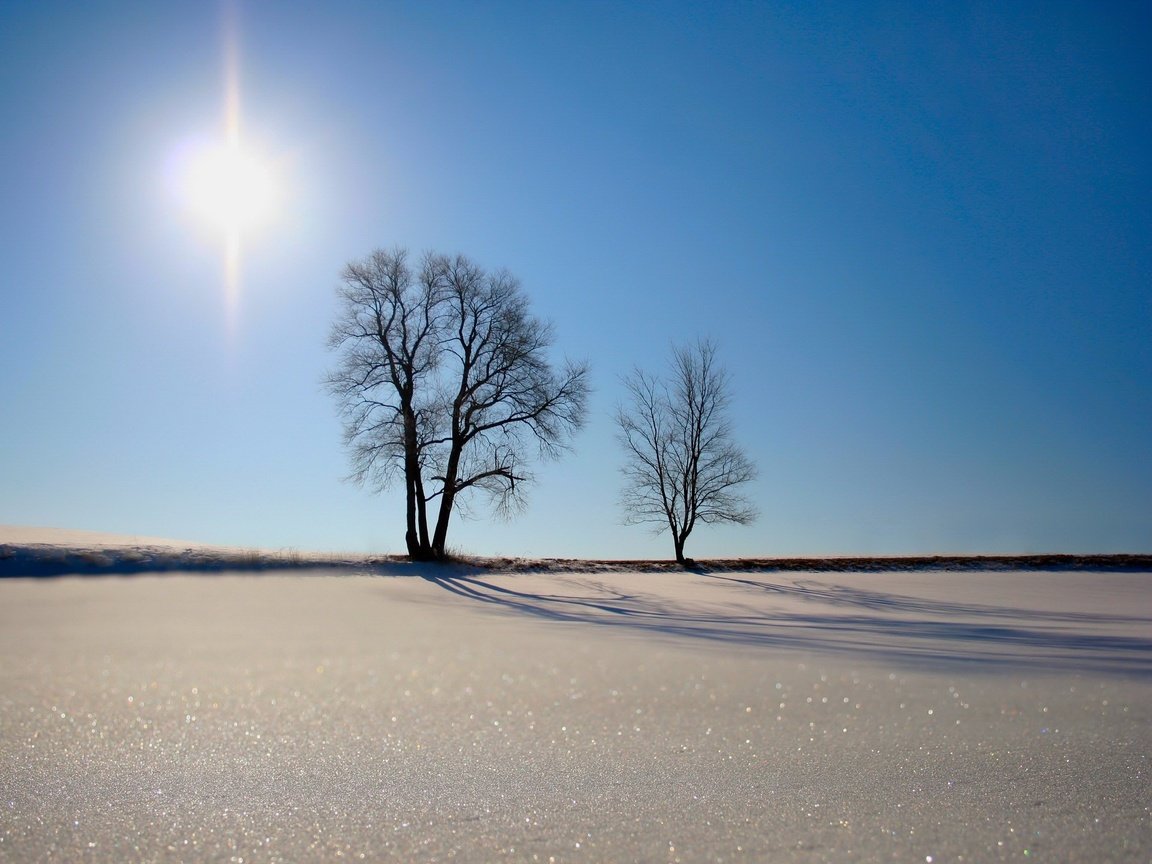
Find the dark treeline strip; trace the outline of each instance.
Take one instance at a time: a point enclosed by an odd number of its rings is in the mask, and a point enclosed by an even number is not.
[[[30,577],[76,575],[120,575],[171,572],[196,572],[298,570],[374,573],[381,575],[428,575],[432,571],[449,578],[457,572],[557,573],[572,572],[776,572],[857,572],[868,573],[926,571],[964,572],[1033,571],[1152,572],[1152,554],[1082,554],[970,555],[801,558],[758,558],[689,560],[682,565],[670,560],[601,560],[553,558],[531,559],[460,556],[441,565],[414,565],[402,556],[330,556],[282,551],[147,547],[131,547],[96,549],[36,544],[0,544],[0,577]]]
[[[860,572],[937,571],[1152,571],[1152,554],[1053,554],[913,556],[798,558],[755,558],[690,560],[684,565],[662,560],[510,559],[468,558],[468,563],[493,571],[524,572],[561,572],[578,569],[592,569],[605,571],[656,572],[685,570],[705,572]]]

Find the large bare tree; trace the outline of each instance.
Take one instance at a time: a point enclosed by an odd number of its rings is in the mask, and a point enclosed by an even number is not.
[[[618,438],[625,450],[624,483],[621,499],[627,524],[654,523],[658,534],[666,528],[671,532],[677,562],[685,563],[684,544],[697,524],[729,523],[748,524],[756,518],[756,510],[737,488],[755,478],[756,468],[732,438],[731,424],[726,413],[729,405],[729,377],[717,363],[715,343],[703,339],[690,346],[674,346],[668,377],[661,379],[637,369],[623,380],[630,400],[617,411]]]
[[[381,490],[402,477],[406,494],[406,544],[409,557],[423,560],[444,558],[451,516],[472,490],[484,492],[497,511],[507,514],[522,506],[534,458],[558,456],[584,420],[588,390],[588,365],[570,362],[555,370],[547,357],[553,341],[552,326],[533,317],[518,281],[506,271],[487,271],[464,256],[425,255],[417,268],[410,267],[406,250],[379,251],[345,268],[339,290],[340,310],[328,343],[340,355],[328,378],[328,385],[338,402],[352,465],[351,479]]]

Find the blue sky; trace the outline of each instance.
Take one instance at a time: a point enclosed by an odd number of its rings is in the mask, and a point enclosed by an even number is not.
[[[454,525],[449,545],[478,554],[632,557],[669,556],[670,541],[619,523],[617,450],[611,421],[623,374],[636,365],[659,369],[672,341],[712,335],[732,376],[736,435],[761,469],[750,494],[762,511],[754,527],[701,528],[686,549],[693,556],[1148,550],[1152,533],[1152,12],[1139,3],[334,3],[236,3],[242,135],[273,163],[281,188],[276,217],[244,237],[241,287],[234,312],[225,303],[221,236],[191,216],[171,188],[174,159],[189,143],[220,134],[223,115],[225,8],[209,3],[0,3],[0,521],[257,546],[392,551],[403,549],[401,494],[376,496],[340,481],[347,468],[333,405],[321,386],[340,267],[380,246],[462,253],[520,276],[538,314],[556,323],[558,353],[592,361],[594,391],[588,423],[566,460],[543,468],[527,512],[508,524],[476,513]]]

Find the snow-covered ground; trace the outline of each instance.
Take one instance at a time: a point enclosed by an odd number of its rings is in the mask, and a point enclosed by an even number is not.
[[[457,568],[413,572],[416,578],[309,571],[285,574],[0,580],[0,860],[169,861],[905,861],[1147,861],[1152,838],[1147,785],[1152,766],[1152,614],[1147,573],[503,573]]]
[[[308,570],[309,557],[144,538],[0,527],[0,556],[28,562],[29,575],[63,574],[71,563],[89,578],[0,579],[0,860],[213,860],[836,861],[1147,860],[1152,830],[1147,794],[1152,755],[1152,573],[1131,568],[1111,572],[912,569],[882,572],[701,567],[693,571],[605,562],[505,561],[438,567],[337,555]],[[230,560],[252,569],[278,565],[295,569],[252,577],[228,571]],[[136,578],[91,578],[92,573],[129,573]],[[213,576],[173,573],[182,566]]]

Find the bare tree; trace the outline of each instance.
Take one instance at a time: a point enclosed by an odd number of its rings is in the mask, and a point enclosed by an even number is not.
[[[553,340],[552,326],[533,317],[517,280],[505,271],[488,272],[463,256],[425,255],[417,272],[409,267],[405,250],[380,251],[345,268],[339,293],[340,310],[328,343],[341,357],[327,381],[338,402],[352,465],[350,479],[382,490],[402,475],[406,492],[406,543],[410,558],[444,559],[451,515],[471,490],[484,492],[499,513],[508,514],[522,506],[533,457],[557,457],[583,422],[588,390],[586,364],[569,363],[554,371],[547,356]],[[429,531],[429,506],[437,507],[433,531]]]
[[[674,346],[668,379],[660,380],[638,369],[624,379],[630,402],[617,410],[618,437],[625,450],[624,485],[621,498],[627,524],[655,523],[659,534],[666,528],[671,532],[677,562],[685,563],[684,544],[697,524],[729,523],[750,524],[757,516],[756,510],[736,488],[757,476],[754,465],[733,441],[727,412],[729,376],[716,362],[716,344],[704,339],[690,346]]]

